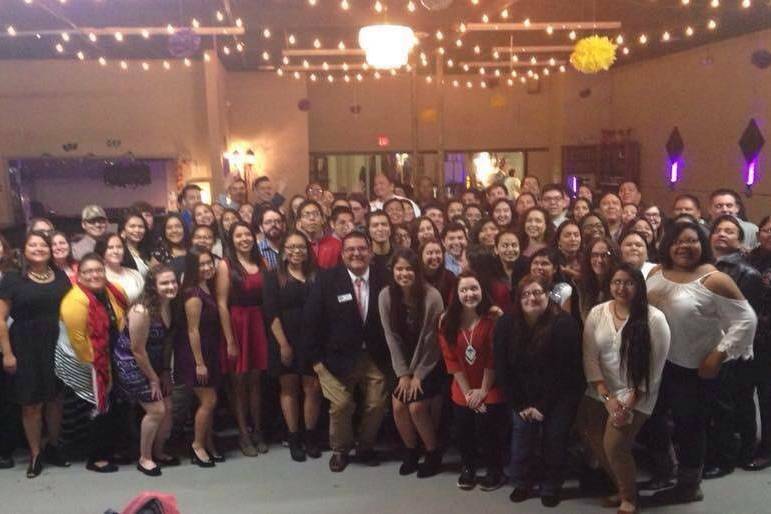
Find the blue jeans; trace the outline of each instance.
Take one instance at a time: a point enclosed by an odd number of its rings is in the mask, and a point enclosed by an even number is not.
[[[535,448],[539,445],[544,473],[544,479],[540,486],[542,495],[558,494],[564,480],[564,468],[570,431],[574,422],[580,397],[567,396],[558,400],[547,412],[543,412],[544,418],[543,422],[531,422],[523,420],[515,409],[512,413],[512,434],[510,468],[509,475],[514,487],[530,487],[534,484],[533,456]]]

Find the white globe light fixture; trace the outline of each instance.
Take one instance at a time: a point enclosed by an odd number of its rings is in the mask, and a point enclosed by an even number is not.
[[[365,52],[367,64],[377,69],[394,69],[406,65],[408,61],[408,56],[415,43],[415,36],[413,30],[407,26],[384,24],[365,26],[359,30],[359,45]]]

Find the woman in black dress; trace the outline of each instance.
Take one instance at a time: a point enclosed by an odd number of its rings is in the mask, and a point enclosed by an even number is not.
[[[272,374],[278,375],[280,384],[280,402],[289,433],[289,443],[292,460],[304,462],[306,455],[315,458],[320,457],[316,427],[320,411],[321,397],[319,381],[310,366],[300,354],[298,345],[302,339],[302,311],[316,272],[314,256],[309,240],[303,233],[295,231],[287,236],[279,256],[279,269],[266,275],[263,292],[264,317],[269,337],[269,364]],[[299,419],[301,385],[304,393],[303,417],[305,429],[304,446]]]
[[[22,406],[22,420],[30,452],[30,461],[27,473],[27,478],[34,478],[42,472],[41,447],[44,413],[48,436],[48,445],[45,452],[47,461],[58,466],[70,466],[58,448],[58,440],[62,416],[61,385],[54,373],[54,354],[59,333],[59,307],[62,299],[71,287],[70,282],[65,273],[53,267],[51,262],[52,252],[50,239],[44,232],[34,231],[29,233],[24,243],[20,272],[6,271],[0,283],[0,350],[3,356],[3,367],[9,381],[8,393],[11,399]],[[14,321],[9,329],[7,322],[9,315]]]

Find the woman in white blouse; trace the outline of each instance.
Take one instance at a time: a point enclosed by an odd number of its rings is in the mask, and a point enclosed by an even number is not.
[[[723,362],[739,358],[751,358],[757,318],[752,308],[731,278],[714,267],[708,237],[695,222],[678,222],[666,232],[660,247],[661,267],[652,270],[647,281],[649,303],[660,309],[665,315],[671,331],[671,344],[663,375],[659,402],[652,420],[652,429],[657,430],[656,444],[668,445],[664,414],[671,410],[679,465],[676,487],[654,494],[654,502],[661,504],[683,503],[703,500],[703,495],[700,487],[706,447],[705,403],[707,399],[708,381],[717,377]]]
[[[670,332],[664,314],[659,310],[648,305],[646,285],[642,273],[630,264],[622,263],[611,273],[610,286],[611,300],[595,306],[586,317],[583,340],[584,370],[589,385],[579,411],[578,426],[587,444],[617,486],[618,494],[607,499],[609,505],[618,506],[618,514],[637,512],[636,469],[631,450],[637,433],[651,414],[657,398],[663,370],[670,344]]]
[[[129,304],[133,303],[140,295],[144,288],[144,279],[140,273],[136,270],[124,267],[122,264],[126,249],[123,241],[119,235],[113,233],[105,235],[103,239],[99,240],[95,246],[95,252],[101,256],[104,260],[106,272],[106,278],[110,283],[119,285],[125,293]]]

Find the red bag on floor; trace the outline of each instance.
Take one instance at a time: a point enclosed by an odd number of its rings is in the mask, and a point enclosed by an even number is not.
[[[175,495],[152,491],[146,491],[141,493],[130,501],[121,514],[180,514],[177,505]]]

